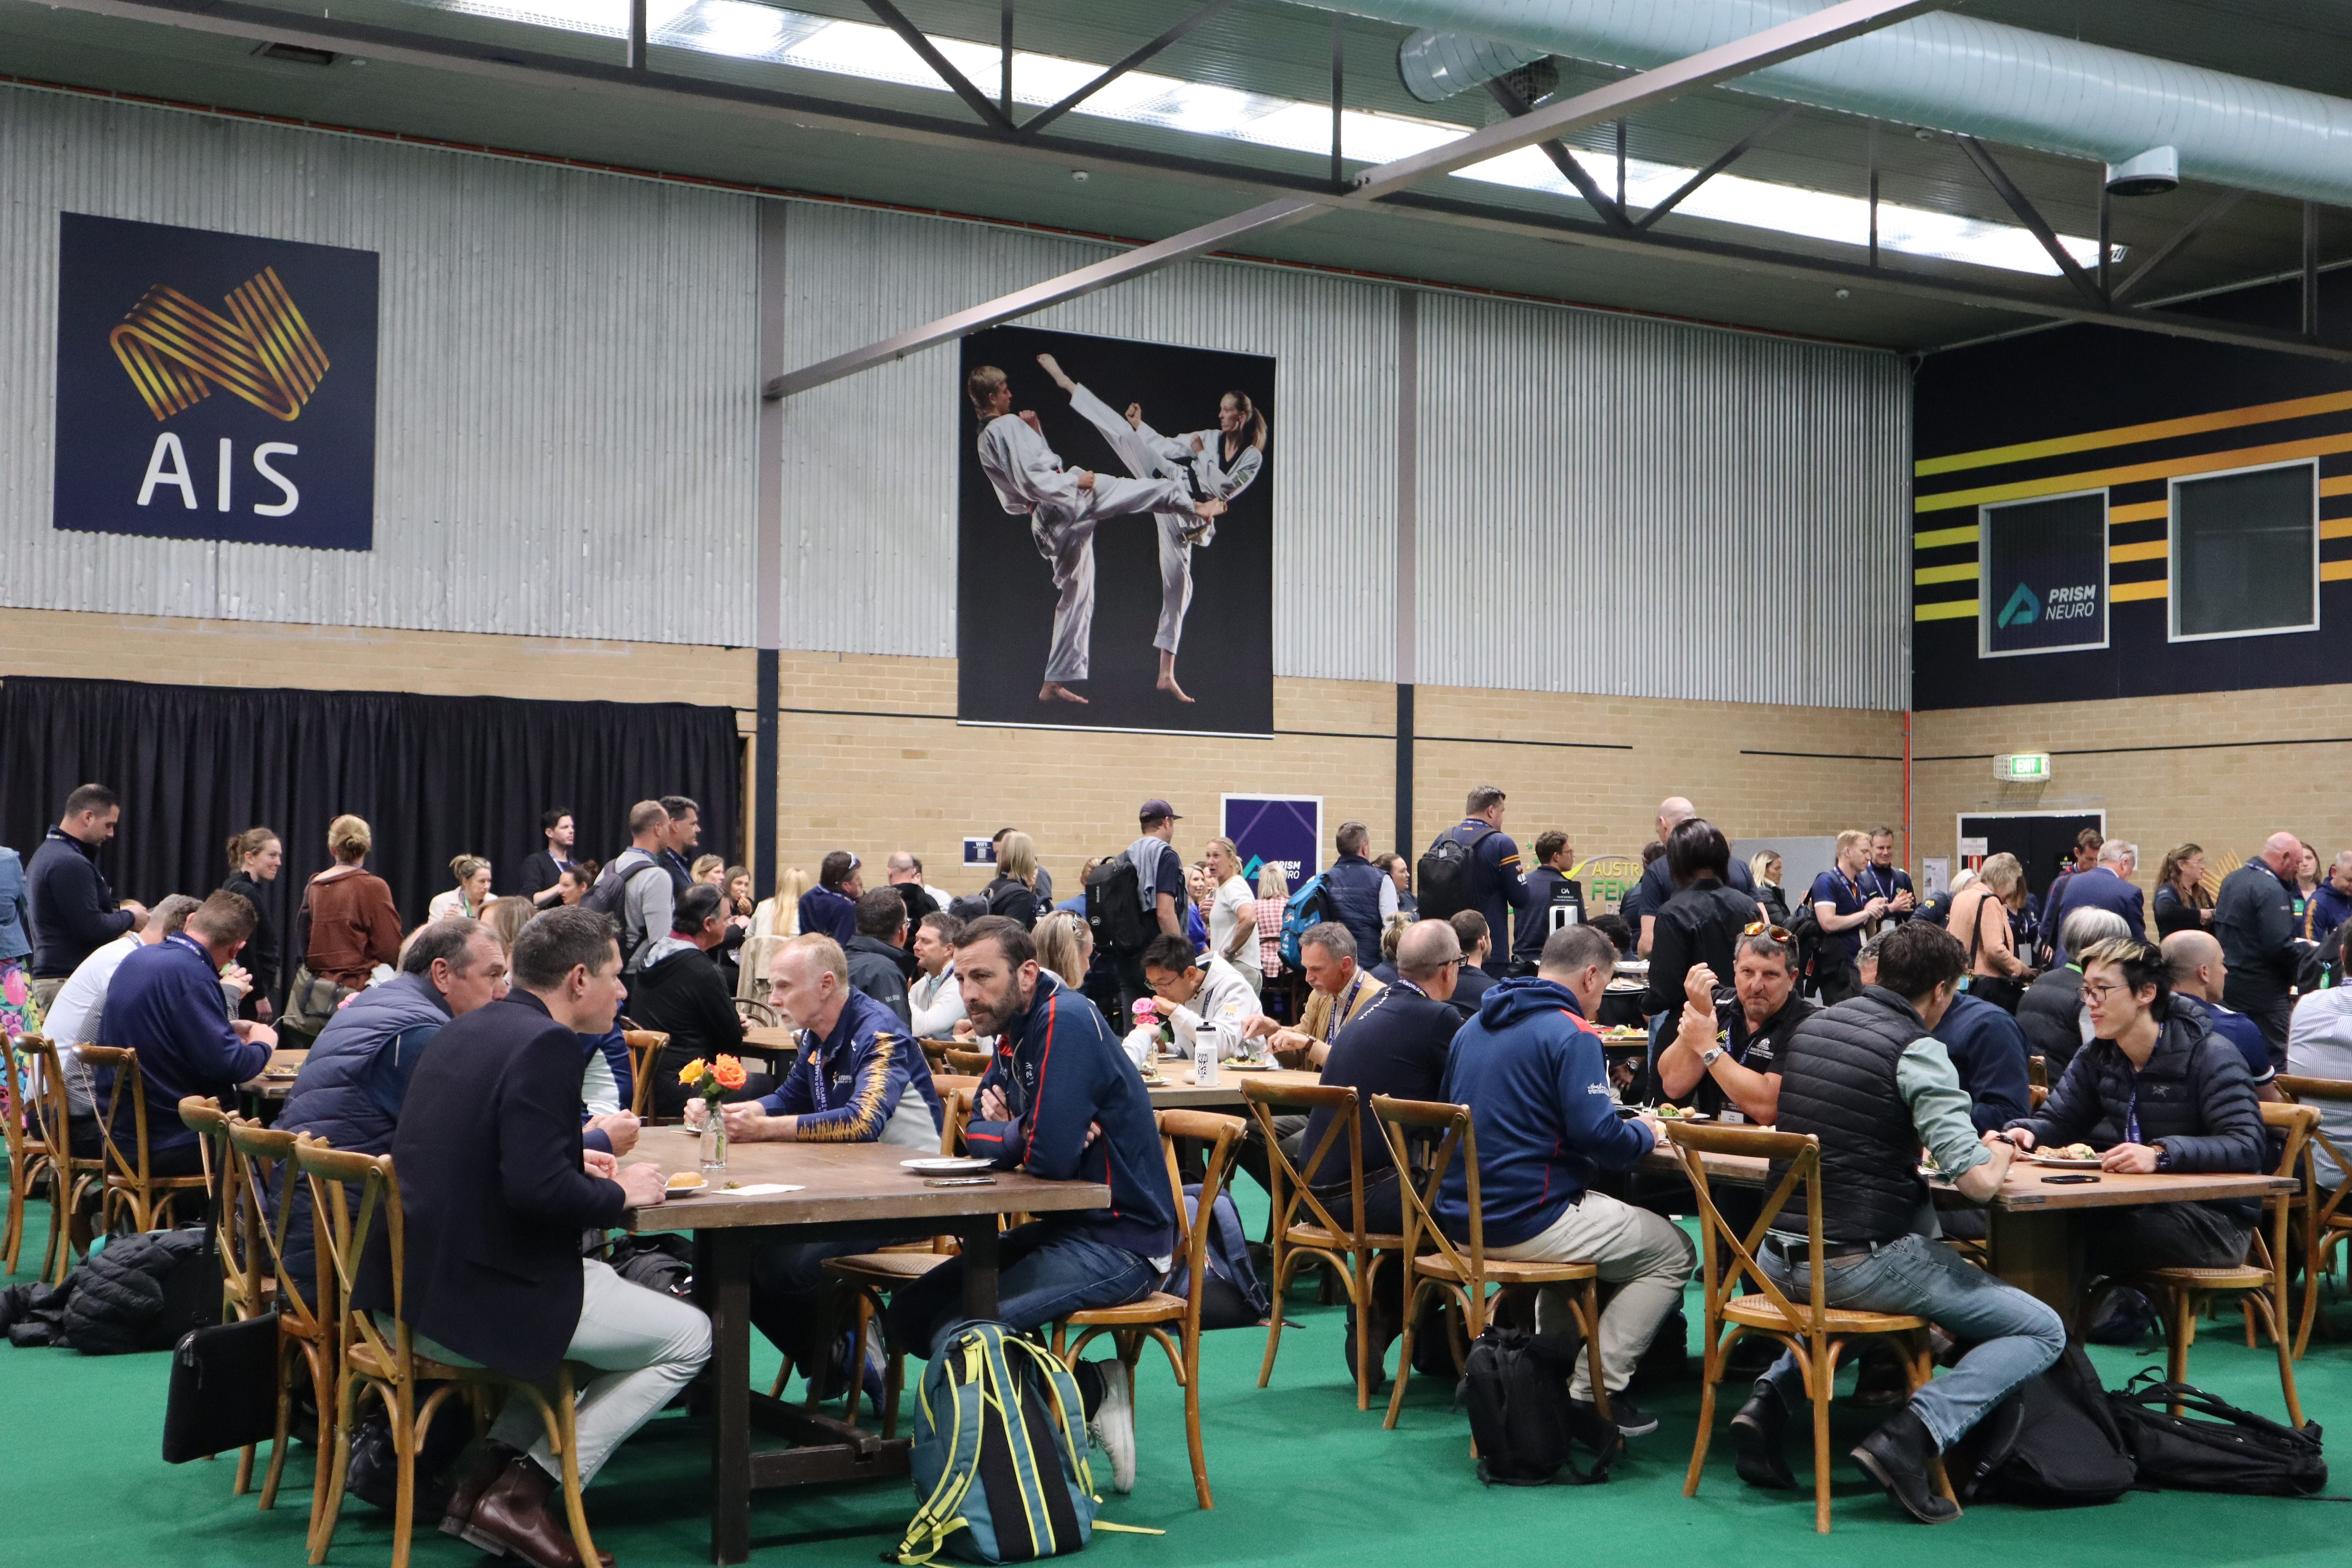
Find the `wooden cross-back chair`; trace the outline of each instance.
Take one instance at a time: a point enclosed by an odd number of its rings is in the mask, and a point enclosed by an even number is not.
[[[1381,1252],[1403,1252],[1407,1245],[1403,1235],[1369,1232],[1365,1219],[1360,1097],[1352,1086],[1277,1085],[1253,1079],[1241,1083],[1241,1091],[1268,1151],[1269,1195],[1273,1213],[1271,1290],[1275,1301],[1257,1387],[1268,1386],[1285,1321],[1280,1303],[1299,1268],[1313,1261],[1326,1265],[1344,1288],[1359,1325],[1355,1374],[1360,1411],[1368,1409],[1381,1349],[1370,1329],[1374,1262]],[[1329,1121],[1312,1149],[1305,1152],[1304,1169],[1320,1171],[1343,1139],[1349,1185],[1345,1217],[1334,1215],[1281,1149],[1274,1121],[1276,1110],[1328,1110]]]
[[[925,1275],[960,1250],[961,1241],[950,1234],[930,1239],[827,1260],[822,1269],[835,1288],[817,1342],[829,1346],[842,1298],[846,1298],[853,1325],[850,1367],[843,1419],[855,1426],[868,1338],[880,1333],[879,1321],[888,1292]],[[972,1095],[969,1088],[950,1091],[937,1080],[944,1113],[939,1153],[945,1156],[961,1153],[964,1130],[970,1117]],[[903,1375],[903,1352],[887,1353],[884,1399],[880,1415],[884,1439],[895,1438]],[[803,1368],[808,1382],[808,1407],[820,1405],[824,1368]],[[771,1397],[780,1398],[794,1367],[789,1356],[784,1357],[771,1390]]]
[[[37,1082],[26,1105],[33,1118],[30,1141],[46,1151],[45,1166],[51,1212],[48,1241],[39,1273],[51,1285],[62,1284],[72,1265],[75,1215],[85,1191],[104,1180],[104,1157],[77,1156],[70,1149],[69,1106],[62,1053],[55,1044],[38,1036],[19,1037],[15,1047]]]
[[[275,1273],[264,1268],[257,1232],[257,1211],[249,1211],[237,1155],[227,1136],[231,1118],[212,1097],[187,1096],[178,1101],[177,1111],[182,1123],[197,1136],[215,1244],[222,1276],[222,1321],[247,1320],[267,1309],[268,1296],[275,1284]],[[241,1493],[249,1474],[242,1475],[235,1492]]]
[[[135,1048],[86,1045],[77,1051],[83,1069],[91,1072],[92,1100],[97,1102],[95,1073],[103,1068],[113,1072],[103,1104],[95,1106],[103,1152],[103,1193],[100,1210],[101,1227],[111,1230],[117,1215],[128,1213],[134,1232],[168,1228],[176,1222],[178,1199],[208,1190],[205,1175],[166,1177],[152,1173],[147,1100]],[[131,1115],[130,1147],[124,1145],[121,1114],[127,1100]]]
[[[2198,1303],[2219,1291],[2237,1294],[2246,1313],[2250,1342],[2257,1318],[2274,1341],[2283,1394],[2291,1425],[2299,1427],[2305,1424],[2293,1371],[2294,1342],[2288,1301],[2288,1224],[2297,1194],[2281,1193],[2263,1198],[2263,1215],[2251,1237],[2246,1258],[2237,1266],[2220,1268],[2170,1267],[2142,1269],[2127,1279],[2158,1304],[2168,1335],[2168,1382],[2186,1382],[2189,1348],[2193,1344]],[[2310,1135],[2320,1115],[2315,1106],[2267,1101],[2258,1106],[2266,1128],[2284,1137],[2283,1157],[2273,1173],[2288,1178],[2301,1178]]]
[[[297,1363],[308,1373],[315,1409],[314,1471],[307,1545],[315,1549],[325,1517],[331,1443],[341,1362],[335,1331],[340,1299],[327,1242],[318,1233],[325,1216],[310,1200],[295,1156],[296,1134],[232,1117],[226,1131],[242,1181],[240,1196],[255,1215],[267,1216],[258,1227],[262,1263],[277,1284],[274,1298],[278,1332],[276,1419],[270,1457],[258,1500],[261,1510],[273,1510],[289,1447]],[[298,1209],[313,1239],[313,1277],[307,1281],[294,1278],[286,1266],[287,1240]],[[249,1471],[251,1448],[240,1467]]]
[[[985,1049],[971,1049],[958,1046],[949,1046],[942,1050],[950,1071],[959,1075],[978,1077],[985,1075],[992,1060],[992,1053]]]
[[[951,1071],[947,1060],[947,1052],[967,1049],[966,1043],[946,1038],[923,1038],[916,1042],[924,1054],[929,1068],[935,1076]]]
[[[668,1044],[669,1037],[666,1032],[625,1028],[623,1032],[623,1039],[630,1054],[634,1080],[630,1110],[641,1120],[648,1115],[654,1103],[653,1088],[655,1069],[661,1052]]]
[[[1489,1294],[1519,1288],[1561,1287],[1582,1334],[1596,1415],[1605,1424],[1611,1417],[1597,1331],[1599,1316],[1597,1264],[1580,1260],[1539,1262],[1489,1258],[1484,1237],[1480,1179],[1471,1110],[1466,1106],[1374,1095],[1370,1106],[1382,1124],[1399,1173],[1404,1221],[1403,1244],[1414,1283],[1405,1305],[1397,1370],[1383,1428],[1394,1429],[1412,1368],[1414,1326],[1425,1294],[1453,1302],[1457,1310],[1462,1333],[1454,1347],[1458,1368],[1467,1342],[1481,1333],[1490,1309]],[[1457,1155],[1463,1163],[1466,1184],[1466,1239],[1457,1244],[1437,1222],[1436,1211],[1445,1174]],[[1434,1147],[1422,1177],[1414,1179],[1411,1148],[1415,1138],[1434,1139]]]
[[[1076,1311],[1054,1323],[1054,1351],[1074,1368],[1086,1345],[1099,1334],[1110,1333],[1131,1381],[1146,1339],[1157,1342],[1166,1353],[1184,1396],[1186,1432],[1198,1505],[1203,1510],[1214,1507],[1206,1470],[1200,1417],[1201,1339],[1208,1237],[1214,1225],[1213,1210],[1246,1125],[1241,1118],[1201,1110],[1166,1110],[1156,1112],[1177,1229],[1176,1250],[1188,1266],[1189,1294],[1181,1297],[1156,1290],[1133,1303]],[[1179,1140],[1197,1140],[1209,1148],[1194,1215],[1189,1217],[1177,1144]],[[1067,1339],[1072,1327],[1082,1331],[1074,1343]],[[1171,1326],[1178,1329],[1181,1344],[1167,1331]]]
[[[1708,1448],[1717,1393],[1732,1346],[1749,1331],[1769,1334],[1794,1353],[1811,1405],[1816,1531],[1827,1534],[1831,1527],[1829,1406],[1840,1358],[1849,1342],[1864,1337],[1885,1336],[1903,1343],[1908,1393],[1914,1393],[1933,1375],[1928,1321],[1922,1317],[1827,1307],[1819,1141],[1815,1136],[1742,1128],[1696,1126],[1677,1121],[1665,1129],[1696,1197],[1706,1241],[1701,1246],[1705,1305],[1703,1390],[1696,1438],[1683,1495],[1696,1496]],[[1713,1204],[1706,1157],[1712,1154],[1759,1158],[1783,1167],[1780,1180],[1764,1199],[1760,1214],[1743,1236]],[[1800,1185],[1805,1190],[1808,1289],[1800,1306],[1759,1265],[1755,1252]],[[1933,1470],[1937,1488],[1948,1500],[1953,1494],[1939,1460]],[[1745,1283],[1749,1294],[1734,1293]]]
[[[536,1385],[482,1367],[463,1367],[419,1355],[404,1313],[405,1236],[398,1184],[391,1156],[339,1152],[307,1135],[295,1142],[294,1153],[316,1212],[325,1215],[317,1234],[333,1266],[341,1364],[336,1401],[335,1438],[324,1516],[312,1537],[310,1562],[322,1564],[338,1524],[360,1396],[373,1393],[390,1417],[397,1468],[392,1568],[407,1568],[415,1513],[415,1462],[435,1415],[460,1390],[491,1387],[530,1401],[542,1418],[551,1450],[561,1458],[562,1502],[582,1563],[598,1562],[583,1505],[574,1424],[574,1383],[570,1363],[559,1364],[551,1399]],[[352,1291],[370,1233],[379,1223],[385,1232],[392,1304],[389,1332],[370,1312],[352,1306]],[[420,1383],[443,1383],[418,1404]],[[356,1212],[350,1194],[358,1188]]]
[[[2318,1123],[2314,1123],[2305,1145],[2302,1191],[2293,1205],[2302,1244],[2304,1296],[2294,1351],[2298,1359],[2304,1354],[2318,1320],[2319,1286],[2331,1268],[2335,1249],[2352,1237],[2352,1210],[2346,1205],[2352,1194],[2352,1148],[2338,1142]],[[2352,1080],[2281,1074],[2274,1081],[2290,1101],[2305,1104],[2352,1103]],[[2318,1179],[2318,1158],[2324,1154],[2338,1173],[2336,1187],[2325,1194]]]
[[[51,1149],[43,1132],[37,1100],[42,1091],[34,1088],[37,1066],[26,1042],[47,1043],[37,1035],[14,1039],[0,1033],[0,1101],[5,1101],[5,1118],[0,1120],[7,1162],[8,1191],[5,1217],[0,1217],[0,1276],[16,1272],[29,1194],[38,1188],[50,1188]],[[64,1223],[64,1215],[56,1210],[54,1195],[50,1231],[54,1237]]]

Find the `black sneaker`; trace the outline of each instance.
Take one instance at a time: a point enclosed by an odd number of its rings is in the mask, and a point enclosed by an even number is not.
[[[1625,1393],[1619,1392],[1610,1394],[1609,1405],[1611,1422],[1621,1435],[1628,1437],[1646,1435],[1657,1429],[1659,1418],[1637,1406]],[[1597,1420],[1597,1406],[1593,1401],[1570,1399],[1571,1413],[1578,1417]]]
[[[1737,1472],[1745,1484],[1769,1489],[1794,1489],[1796,1483],[1786,1458],[1783,1441],[1789,1415],[1778,1391],[1769,1387],[1758,1389],[1733,1416],[1730,1425],[1737,1455]]]
[[[1906,1405],[1851,1451],[1851,1457],[1886,1490],[1891,1499],[1923,1523],[1937,1524],[1958,1517],[1959,1508],[1934,1489],[1929,1470],[1938,1451],[1933,1438],[1916,1415]]]

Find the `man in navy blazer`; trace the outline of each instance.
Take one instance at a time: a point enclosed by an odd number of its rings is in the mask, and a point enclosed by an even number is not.
[[[567,1360],[596,1369],[578,1394],[577,1464],[583,1487],[625,1437],[667,1404],[709,1359],[709,1321],[695,1307],[623,1279],[604,1262],[581,1257],[582,1231],[616,1224],[627,1209],[661,1204],[666,1182],[656,1165],[618,1167],[610,1154],[583,1146],[579,1037],[610,1030],[623,994],[614,922],[593,910],[567,907],[537,916],[518,937],[511,958],[513,992],[450,1022],[415,1069],[392,1146],[407,1237],[400,1308],[419,1353],[455,1364],[488,1366],[517,1378],[546,1380]],[[480,1458],[455,1492],[442,1528],[494,1554],[510,1552],[539,1568],[583,1568],[560,1507],[548,1507],[561,1472],[530,1401],[510,1399]],[[372,1248],[362,1264],[353,1302],[387,1322],[394,1306],[387,1248]]]
[[[2144,892],[2128,880],[2136,869],[2137,846],[2111,837],[2100,846],[2095,868],[2069,877],[2057,891],[2055,910],[2045,910],[2042,930],[2062,933],[2064,916],[2080,910],[2097,908],[2114,912],[2125,921],[2134,940],[2145,940],[2147,930]],[[2054,963],[2062,964],[2069,961],[2061,941]]]

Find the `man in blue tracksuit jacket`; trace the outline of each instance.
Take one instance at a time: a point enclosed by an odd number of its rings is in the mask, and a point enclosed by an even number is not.
[[[986,916],[964,925],[956,945],[955,970],[975,1036],[996,1037],[995,1057],[981,1081],[965,1138],[970,1153],[1041,1179],[1093,1181],[1109,1188],[1106,1207],[1048,1215],[1003,1234],[999,1246],[998,1321],[1024,1331],[1081,1310],[1126,1304],[1153,1290],[1172,1263],[1174,1211],[1161,1141],[1143,1082],[1100,1012],[1086,997],[1038,965],[1030,931],[1006,917]],[[911,1353],[933,1356],[962,1316],[963,1262],[958,1257],[899,1289],[887,1311],[890,1341]],[[1130,1373],[1116,1360],[1097,1360],[1074,1368],[1087,1408],[1090,1434],[1110,1458],[1115,1490],[1130,1491],[1135,1478]]]
[[[1598,1335],[1612,1422],[1627,1436],[1654,1430],[1657,1418],[1637,1409],[1622,1393],[1661,1324],[1678,1304],[1696,1258],[1691,1241],[1671,1221],[1590,1188],[1600,1172],[1629,1170],[1663,1140],[1663,1127],[1651,1119],[1620,1120],[1598,1036],[1591,1025],[1617,960],[1612,943],[1589,925],[1564,927],[1547,940],[1535,977],[1498,981],[1451,1046],[1441,1098],[1471,1108],[1477,1150],[1486,1251],[1489,1257],[1516,1261],[1592,1260],[1601,1280],[1617,1288],[1601,1316]],[[1467,1179],[1459,1161],[1446,1173],[1436,1217],[1451,1235],[1467,1236]],[[1570,1387],[1572,1416],[1590,1441],[1597,1428],[1588,1358],[1578,1356]],[[1555,1331],[1551,1301],[1538,1299],[1538,1331]]]

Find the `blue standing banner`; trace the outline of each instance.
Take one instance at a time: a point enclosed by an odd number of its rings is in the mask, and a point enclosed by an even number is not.
[[[58,530],[363,551],[373,546],[379,257],[369,251],[67,213],[59,220],[53,527]]]
[[[1319,869],[1322,841],[1322,796],[1228,795],[1222,795],[1223,836],[1234,841],[1242,863],[1242,875],[1255,889],[1260,869],[1270,861],[1282,867],[1293,889]]]

